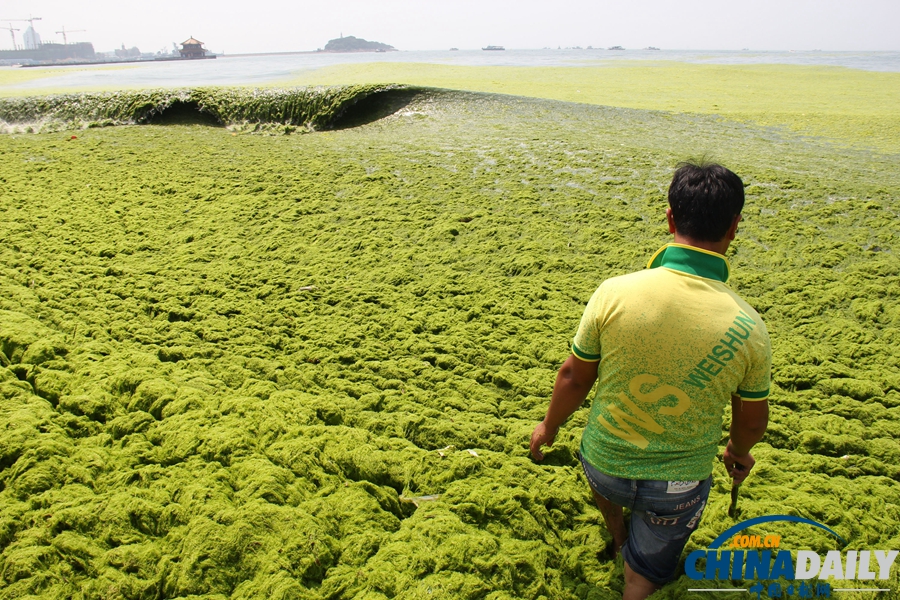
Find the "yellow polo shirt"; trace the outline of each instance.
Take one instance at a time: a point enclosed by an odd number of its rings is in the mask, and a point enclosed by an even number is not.
[[[597,390],[580,448],[585,459],[599,471],[622,478],[676,481],[705,479],[710,474],[722,431],[722,415],[733,394],[752,402],[768,397],[770,383],[771,347],[766,327],[757,312],[726,285],[730,269],[724,256],[690,246],[670,244],[660,249],[649,261],[647,270],[605,280],[592,296],[586,308],[571,349],[580,360],[600,361]]]

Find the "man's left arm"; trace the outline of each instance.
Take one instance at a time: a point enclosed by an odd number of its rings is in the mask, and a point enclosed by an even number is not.
[[[756,313],[749,313],[756,318],[759,326],[755,333],[757,337],[751,347],[755,350],[750,369],[739,386],[737,394],[732,396],[732,422],[729,440],[723,458],[726,468],[735,485],[739,485],[746,477],[755,464],[755,460],[750,453],[751,448],[762,439],[768,424],[769,412],[768,399],[771,383],[771,344],[765,325]]]
[[[585,361],[572,354],[564,363],[558,373],[547,413],[543,421],[537,425],[531,436],[530,449],[532,457],[536,460],[543,460],[544,456],[540,449],[542,445],[552,446],[559,428],[581,405],[586,398],[598,376],[599,361]]]
[[[768,403],[766,399],[755,401],[745,401],[735,394],[732,398],[732,422],[730,430],[730,437],[723,456],[723,460],[728,473],[733,479],[735,485],[739,485],[747,476],[755,464],[755,460],[750,452],[753,446],[762,439],[767,428],[769,413]]]

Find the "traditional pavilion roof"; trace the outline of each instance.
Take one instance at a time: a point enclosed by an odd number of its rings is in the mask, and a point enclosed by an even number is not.
[[[201,42],[192,37],[187,40],[183,42],[182,43],[183,46],[190,45],[203,45],[203,42]]]

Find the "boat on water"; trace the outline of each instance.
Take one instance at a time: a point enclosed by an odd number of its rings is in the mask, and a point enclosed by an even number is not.
[[[483,47],[482,50],[487,51],[504,51],[505,47],[501,46],[489,45],[490,46]]]
[[[613,46],[608,48],[608,50],[626,50],[621,46],[616,45],[618,46]]]

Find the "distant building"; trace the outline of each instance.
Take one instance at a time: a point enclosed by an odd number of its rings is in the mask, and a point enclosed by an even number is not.
[[[206,54],[206,50],[202,48],[203,43],[192,37],[182,43],[182,49],[179,51],[182,58],[203,58]]]
[[[70,61],[90,61],[96,59],[96,54],[91,43],[87,42],[65,44],[49,43],[42,43],[39,48],[27,50],[0,50],[0,65],[17,64],[53,63]]]
[[[124,44],[122,44],[121,48],[114,51],[116,57],[122,59],[133,58],[137,58],[141,56],[141,52],[137,47],[133,47],[129,49],[126,49]]]
[[[24,39],[24,46],[26,50],[38,50],[41,46],[41,39],[39,34],[34,30],[32,26],[29,26],[26,30],[23,37]]]

